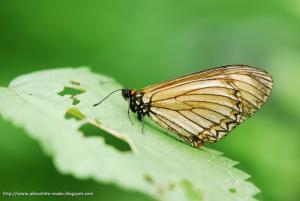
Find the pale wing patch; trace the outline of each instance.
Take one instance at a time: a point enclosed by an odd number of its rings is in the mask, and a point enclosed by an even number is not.
[[[215,124],[220,124],[222,120],[226,118],[226,117],[222,115],[219,113],[209,110],[200,108],[195,108],[197,109],[192,109],[193,112],[205,118],[210,120],[211,121]]]
[[[220,95],[186,95],[177,97],[178,102],[179,101],[186,102],[209,102],[224,105],[231,108],[238,110],[240,110],[239,105],[238,107],[239,100],[230,98]]]
[[[212,121],[208,119],[198,115],[194,112],[185,110],[181,111],[180,110],[180,114],[181,114],[187,118],[191,121],[196,122],[194,123],[202,127],[203,128],[205,128],[201,130],[207,129],[214,125],[214,121],[213,123]]]
[[[227,75],[219,75],[212,78],[215,79],[223,79],[235,81],[236,80],[238,81],[247,83],[247,84],[252,86],[263,92],[267,94],[270,94],[271,90],[272,89],[268,86],[270,85],[265,85],[265,84],[261,82],[249,75],[239,74],[229,74]]]
[[[185,116],[185,117],[199,125],[199,126],[203,127],[203,131],[198,134],[198,136],[201,140],[213,142],[219,140],[219,138],[228,133],[228,126],[223,124],[223,122],[226,124],[226,120],[225,122],[226,117],[219,120],[217,120],[214,116],[212,119],[205,113],[208,111],[203,111],[196,109],[191,110],[193,111],[181,111],[179,112]],[[219,123],[217,123],[213,120],[219,121]]]
[[[234,121],[239,121],[238,116],[241,112],[241,111],[233,109],[234,108],[229,107],[219,104],[208,102],[184,102],[194,108],[206,109],[209,110],[220,113],[221,114],[228,117]]]
[[[200,137],[204,140],[206,140],[210,142],[214,142],[218,141],[228,134],[237,124],[238,126],[238,122],[231,119],[227,117],[225,117],[219,121],[221,122],[219,123],[215,123],[208,129],[207,130],[210,134],[207,139],[206,137],[207,133],[203,132],[199,134],[199,138]],[[201,113],[196,113],[203,116],[206,116]],[[214,119],[215,119],[215,117],[211,117]],[[207,117],[208,119],[210,118],[208,117]]]
[[[200,80],[198,81],[191,81],[184,83],[179,84],[175,86],[171,86],[160,90],[158,90],[151,92],[145,94],[145,97],[151,99],[152,102],[162,100],[168,99],[174,97],[180,96],[192,91],[197,90],[202,88],[213,87],[221,87],[232,88],[232,86],[231,86],[224,81],[222,80]]]
[[[232,88],[220,87],[205,87],[207,88],[202,88],[188,92],[187,95],[220,95],[228,97],[233,99],[237,99],[236,94],[236,93],[240,93],[238,91]]]
[[[194,134],[192,134],[176,124],[165,118],[157,114],[153,114],[153,112],[150,116],[154,122],[155,122],[161,126],[167,129],[176,133],[179,137],[183,137],[184,139],[188,138],[192,138],[190,137]]]
[[[245,100],[247,101],[256,109],[260,108],[263,103],[262,101],[257,98],[257,97],[250,93],[246,91],[241,91],[241,97]]]
[[[253,94],[255,96],[259,99],[260,99],[265,102],[267,100],[268,96],[268,94],[258,89],[253,86],[248,84],[245,82],[237,81],[233,81],[234,85],[241,91],[241,90],[246,91],[249,93]]]
[[[166,99],[166,100],[152,102],[151,106],[161,108],[165,108],[173,110],[187,110],[192,109],[192,106],[189,105],[184,103],[184,102],[179,101],[174,98],[170,99]]]
[[[154,113],[150,113],[150,115],[151,119],[162,127],[167,129],[171,129],[170,128],[167,124],[160,120],[160,119],[157,114],[156,116]]]
[[[192,134],[196,135],[204,129],[197,124],[191,121],[176,111],[165,109],[163,108],[151,107],[151,111],[155,114],[159,115],[163,117],[187,131]]]

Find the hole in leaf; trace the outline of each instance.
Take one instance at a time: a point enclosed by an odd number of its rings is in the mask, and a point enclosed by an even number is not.
[[[77,98],[73,97],[72,100],[73,100],[72,105],[76,105],[80,103],[80,102]]]
[[[230,187],[229,192],[234,193],[238,192],[237,191],[235,188],[231,188]]]
[[[64,87],[64,89],[60,92],[57,94],[61,96],[68,95],[75,96],[81,94],[85,92],[85,90],[80,88],[68,87]]]
[[[152,177],[148,175],[144,175],[144,179],[149,183],[153,184],[154,182],[153,178]]]
[[[203,198],[202,194],[199,190],[194,187],[192,183],[186,180],[185,179],[182,183],[183,190],[185,191],[185,194],[188,199],[188,200],[195,201],[199,201],[203,200]]]
[[[100,137],[104,138],[106,144],[112,146],[116,149],[123,152],[127,151],[131,151],[131,149],[128,143],[127,142],[120,139],[111,134],[96,126],[90,123],[87,123],[83,125],[78,129],[84,134],[84,136],[88,137],[93,136]]]
[[[57,94],[61,96],[70,95],[72,100],[72,105],[76,105],[80,103],[80,100],[77,98],[75,97],[78,95],[86,92],[87,91],[81,88],[69,87],[63,87],[65,88],[61,91],[57,93]]]
[[[73,108],[69,108],[65,114],[65,118],[68,119],[73,119],[71,118],[78,120],[78,121],[81,120],[85,119],[86,116],[82,113],[81,112],[81,111],[74,107]]]
[[[71,80],[70,83],[74,85],[80,86],[80,83],[76,81]]]

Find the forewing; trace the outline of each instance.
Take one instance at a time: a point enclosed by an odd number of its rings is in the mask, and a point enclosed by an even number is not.
[[[144,97],[144,103],[150,103],[150,116],[155,122],[168,129],[176,133],[192,144],[197,139],[204,141],[214,142],[219,140],[226,135],[237,125],[249,117],[263,105],[266,101],[271,92],[273,83],[271,78],[266,72],[259,69],[248,66],[234,65],[236,66],[227,66],[211,69],[213,70],[204,71],[148,87],[143,89]]]

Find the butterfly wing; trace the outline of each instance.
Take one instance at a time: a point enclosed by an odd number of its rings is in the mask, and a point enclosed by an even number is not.
[[[271,92],[273,83],[271,77],[265,71],[248,66],[240,65],[234,65],[220,67],[205,71],[200,72],[155,85],[147,87],[140,91],[144,93],[143,102],[150,104],[150,117],[159,125],[172,131],[194,146],[201,146],[204,141],[215,142],[221,139],[225,136],[237,125],[249,117],[261,107],[265,103]]]

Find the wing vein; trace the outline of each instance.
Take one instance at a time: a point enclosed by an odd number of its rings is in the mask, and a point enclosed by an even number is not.
[[[169,119],[166,121],[162,119],[166,119],[166,118],[152,111],[151,112],[164,123],[167,125],[168,125],[168,126],[171,130],[175,130],[179,135],[180,133],[180,132],[176,130],[176,129],[169,125],[167,121],[169,121],[174,124],[176,125],[187,132],[191,135],[195,135],[194,134],[187,130],[183,127],[179,125],[175,122]]]
[[[196,124],[204,130],[208,132],[213,136],[215,135],[209,130],[207,129],[210,129],[199,124],[193,120],[188,117],[188,115],[184,115],[180,113],[180,114],[186,118],[190,121]],[[189,112],[191,112],[198,116],[203,118],[213,123],[214,125],[214,122],[208,119],[197,114],[192,111]]]
[[[229,106],[218,103],[206,101],[183,101],[184,103],[192,107],[194,106],[189,103],[197,102],[210,103],[211,103],[226,107],[234,111],[241,113],[242,112],[232,107],[229,107]]]
[[[264,94],[266,95],[264,96],[269,96],[270,93],[268,93],[256,87],[256,86],[244,81],[230,78],[231,79],[217,78],[211,78],[213,79],[208,78],[208,80],[222,80],[226,81],[231,80],[232,82],[232,80],[241,82],[248,85],[253,87],[257,90],[263,93]],[[272,90],[268,88],[270,87],[266,88],[270,90]]]

